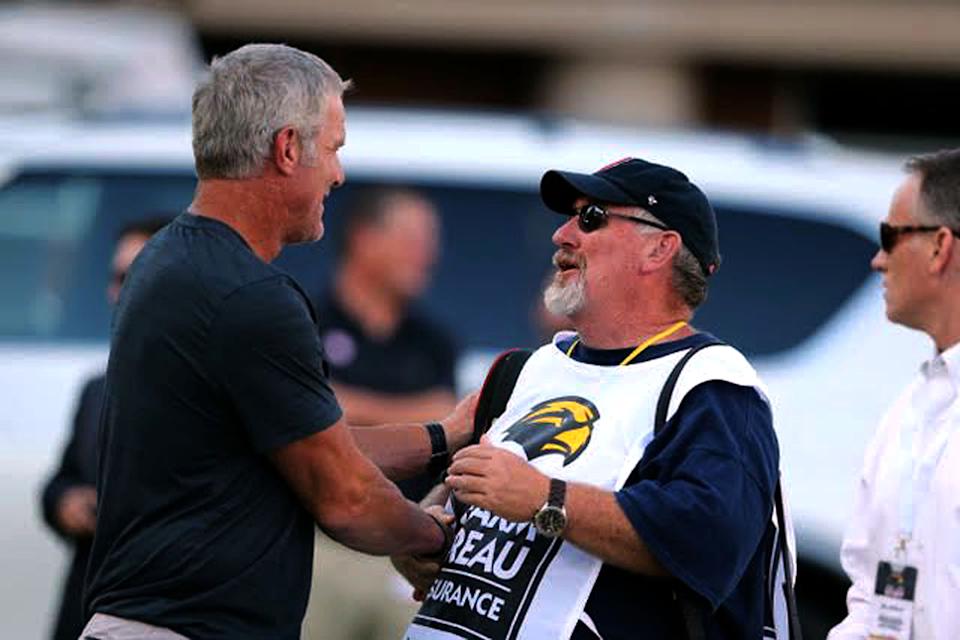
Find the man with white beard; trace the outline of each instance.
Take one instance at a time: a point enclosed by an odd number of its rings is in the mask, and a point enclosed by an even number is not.
[[[768,399],[755,371],[740,352],[690,325],[695,308],[705,300],[707,281],[720,263],[716,217],[704,194],[679,171],[630,157],[589,174],[548,171],[539,185],[546,206],[567,218],[554,234],[556,274],[544,293],[546,308],[569,319],[577,331],[560,333],[526,360],[503,411],[481,443],[456,453],[445,483],[452,493],[456,532],[450,551],[439,566],[394,559],[424,601],[405,637],[409,640],[463,638],[662,639],[691,638],[732,639],[776,637],[769,571],[773,550],[783,539],[771,519],[778,482],[779,452]]]

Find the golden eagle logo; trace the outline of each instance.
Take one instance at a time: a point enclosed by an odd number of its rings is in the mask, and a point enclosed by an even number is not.
[[[522,418],[509,427],[505,432],[504,441],[515,441],[522,446],[528,461],[544,455],[559,454],[564,456],[563,466],[570,464],[585,450],[590,441],[595,421],[599,419],[599,411],[589,400],[575,396],[566,396],[539,403],[535,406]]]

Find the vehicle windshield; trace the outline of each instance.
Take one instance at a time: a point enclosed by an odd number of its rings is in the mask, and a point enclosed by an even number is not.
[[[0,339],[38,340],[104,340],[109,329],[109,310],[105,294],[114,242],[122,227],[135,219],[159,215],[173,215],[190,201],[195,182],[191,173],[119,172],[52,170],[22,173],[0,189],[0,323]]]
[[[163,214],[174,216],[190,202],[195,184],[192,172],[66,170],[22,173],[0,188],[0,341],[107,340],[110,314],[105,295],[111,253],[118,231],[131,220]],[[731,206],[718,202],[723,265],[711,280],[708,300],[696,315],[695,324],[738,346],[748,355],[773,355],[801,344],[835,314],[867,278],[874,244],[859,233],[800,211],[780,211],[776,215],[757,207]],[[533,322],[533,306],[550,266],[552,232],[564,219],[545,210],[535,191],[504,187],[425,183],[413,184],[436,203],[443,217],[443,254],[423,306],[451,329],[464,347],[484,350],[534,345],[541,341]],[[330,197],[325,212],[326,239],[320,243],[286,248],[276,263],[293,274],[309,293],[318,296],[328,285],[334,265],[334,242],[343,222],[338,212],[351,189],[370,180],[354,179]]]

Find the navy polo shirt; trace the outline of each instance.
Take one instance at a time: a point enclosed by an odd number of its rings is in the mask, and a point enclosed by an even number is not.
[[[328,383],[313,310],[307,296],[288,275],[259,259],[233,229],[214,219],[184,214],[150,240],[131,269],[114,317],[104,410],[100,422],[99,510],[85,597],[87,616],[100,612],[162,626],[192,638],[264,638],[298,640],[310,586],[314,521],[268,458],[268,453],[333,425],[342,415]]]
[[[439,389],[455,392],[455,371],[458,352],[455,342],[446,329],[414,308],[407,309],[394,332],[387,337],[374,337],[367,334],[361,324],[344,309],[333,293],[329,293],[320,300],[317,306],[321,340],[330,368],[330,376],[336,382],[380,393],[400,396]]]
[[[662,431],[647,447],[635,473],[615,497],[644,544],[674,578],[647,577],[604,564],[585,609],[603,640],[625,640],[641,637],[647,640],[675,640],[687,637],[674,593],[683,590],[704,614],[707,640],[739,640],[763,637],[767,559],[775,539],[771,520],[774,490],[778,476],[779,452],[769,407],[755,389],[721,381],[709,381],[691,389]],[[716,339],[703,333],[646,348],[635,362],[648,361]],[[616,367],[632,350],[596,350],[578,344],[571,356],[579,361]],[[571,640],[596,640],[597,636],[583,623],[577,625]],[[572,343],[569,339],[557,345],[565,352]]]
[[[408,309],[393,333],[385,337],[368,336],[361,324],[346,311],[331,291],[318,303],[320,337],[330,369],[330,377],[335,382],[401,398],[408,395],[434,390],[448,390],[452,395],[455,391],[455,371],[457,351],[454,341],[446,330],[414,309]],[[422,473],[396,483],[406,498],[419,503],[436,484],[435,474]]]

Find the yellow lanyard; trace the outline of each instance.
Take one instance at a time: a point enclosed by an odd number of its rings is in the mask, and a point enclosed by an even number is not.
[[[646,349],[650,346],[659,342],[665,339],[687,325],[687,321],[679,321],[663,331],[649,338],[635,348],[618,366],[624,366],[630,363]],[[570,357],[580,340],[578,337],[567,350],[566,355]]]

